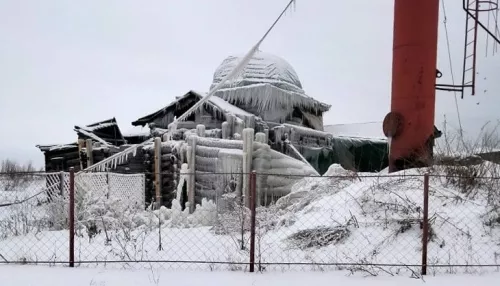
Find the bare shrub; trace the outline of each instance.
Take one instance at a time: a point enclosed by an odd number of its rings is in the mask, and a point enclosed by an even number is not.
[[[498,134],[499,121],[490,129],[486,129],[490,124],[489,122],[483,125],[477,138],[465,138],[460,130],[456,131],[448,131],[445,122],[444,126],[443,139],[437,141],[435,153],[435,162],[432,170],[443,177],[445,186],[447,184],[457,188],[463,193],[474,197],[479,189],[489,192],[496,192],[498,185],[496,178],[500,176],[500,138]]]
[[[305,229],[297,232],[287,238],[300,249],[304,250],[310,248],[319,248],[327,246],[333,244],[337,244],[342,242],[346,240],[350,235],[352,226],[357,227],[358,223],[355,217],[351,216],[345,224],[341,224],[336,226],[322,226],[309,229]]]
[[[339,226],[335,227],[320,227],[309,229],[302,230],[296,233],[288,238],[293,241],[297,244],[300,249],[314,248],[318,247],[323,247],[332,244],[336,244],[342,241],[347,238],[350,234],[350,229],[346,226]]]
[[[34,174],[37,171],[31,162],[29,162],[23,165],[9,159],[5,159],[0,164],[0,185],[1,187],[0,191],[13,191],[23,187],[28,183],[33,180]]]
[[[37,172],[36,168],[33,166],[32,162],[28,162],[24,164],[20,164],[15,161],[8,159],[4,160],[0,163],[0,173],[2,173],[11,176],[9,177],[14,177],[28,173],[32,173]]]
[[[438,174],[444,186],[448,185],[458,190],[470,198],[481,198],[486,199],[487,203],[488,212],[482,216],[485,225],[491,227],[500,224],[500,138],[499,134],[500,120],[494,123],[488,122],[481,127],[479,134],[476,138],[472,138],[466,139],[460,130],[446,130],[446,122],[444,125],[444,138],[438,141],[436,148],[435,164],[432,168],[434,173]]]
[[[232,239],[239,250],[248,250],[247,246],[247,242],[248,238],[246,236],[250,229],[250,209],[245,206],[241,200],[235,197],[231,198],[227,194],[225,196],[228,200],[227,208],[222,210],[223,211],[219,214],[217,223],[214,228],[215,234],[229,235]]]

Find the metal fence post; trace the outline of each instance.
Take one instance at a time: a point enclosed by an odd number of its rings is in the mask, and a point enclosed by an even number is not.
[[[254,273],[255,269],[255,248],[256,226],[256,197],[257,199],[256,192],[256,172],[252,171],[250,175],[250,188],[249,192],[250,198],[250,251],[250,260],[249,271]]]
[[[154,174],[155,182],[154,180],[155,188],[155,195],[156,209],[160,209],[162,205],[162,183],[161,164],[161,139],[160,137],[156,137],[154,141]]]
[[[427,272],[427,251],[429,232],[428,210],[429,190],[429,175],[427,172],[424,176],[424,181],[423,204],[423,217],[422,228],[423,232],[422,237],[422,265],[421,274],[426,276]]]
[[[72,166],[69,170],[70,179],[69,177],[69,267],[74,267],[74,257],[75,251],[74,247],[75,229],[75,176],[74,169]]]

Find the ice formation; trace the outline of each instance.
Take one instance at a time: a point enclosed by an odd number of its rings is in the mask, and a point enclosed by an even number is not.
[[[124,150],[119,153],[113,155],[93,165],[82,171],[78,172],[78,175],[88,171],[92,171],[105,172],[109,168],[115,168],[119,163],[123,162],[127,159],[130,154],[135,157],[137,153],[137,148],[144,146],[153,142],[154,138],[151,138],[140,144],[131,145],[131,146]]]
[[[254,54],[258,49],[260,42],[253,46],[250,50],[243,58],[241,58],[237,65],[235,65],[233,70],[224,76],[223,82],[230,81],[243,69]],[[191,107],[191,108],[178,118],[174,120],[172,124],[172,128],[176,128],[178,121],[182,121],[190,115],[200,107],[205,101],[209,100],[212,95],[216,92],[224,85],[221,81],[220,83],[212,87],[210,91],[206,96]]]
[[[232,61],[231,65],[226,67],[224,75],[219,77],[220,81],[211,86],[209,93],[196,103],[183,114],[177,118],[169,125],[169,129],[167,133],[167,139],[172,141],[172,135],[177,129],[178,122],[184,120],[212,97],[215,93],[242,73],[244,73],[247,65],[253,66],[254,55],[258,52],[260,46],[287,10],[295,4],[295,0],[291,0],[282,12],[256,44],[252,46],[250,50],[244,56]],[[135,154],[138,148],[151,142],[152,138],[140,144],[134,145],[130,147],[118,154],[112,156],[86,169],[88,170],[93,170],[104,171],[109,166],[116,166],[117,162],[121,162],[123,160],[131,153]],[[296,84],[298,89],[301,89],[301,85],[293,69],[286,69],[281,72],[287,74],[292,85]],[[220,107],[223,108],[222,103],[215,100],[214,103]]]
[[[222,89],[246,86],[254,84],[264,83],[268,83],[281,89],[293,92],[304,94],[301,83],[297,74],[291,65],[283,59],[274,55],[260,51],[258,51],[248,62],[247,66],[244,69],[239,75],[238,80],[231,82],[224,82],[224,78],[235,68],[244,55],[234,55],[227,57],[215,71],[212,84],[211,89],[221,82],[224,83],[219,87]]]
[[[298,108],[305,119],[316,129],[323,130],[323,125],[321,117],[322,113],[329,110],[330,105],[318,101],[307,95],[302,88],[302,85],[296,72],[288,62],[279,57],[265,52],[257,51],[241,71],[236,79],[232,82],[224,81],[227,74],[234,69],[236,64],[246,58],[240,55],[228,56],[215,71],[211,88],[217,87],[220,89],[213,95],[225,100],[231,105],[235,105],[254,114],[258,114],[264,121],[282,123],[290,119],[290,115]]]

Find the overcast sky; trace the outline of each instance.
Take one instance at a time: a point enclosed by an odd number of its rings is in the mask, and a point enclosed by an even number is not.
[[[69,143],[77,140],[73,126],[116,117],[123,131],[131,130],[131,121],[158,109],[189,90],[208,91],[215,68],[230,54],[244,53],[261,37],[289,0],[183,0],[133,1],[127,0],[45,1],[0,0],[0,159],[9,158],[43,164],[43,155],[35,146],[39,144]],[[393,14],[393,0],[367,0],[345,1],[319,0],[298,0],[295,11],[285,16],[262,45],[261,50],[281,56],[294,67],[308,95],[333,105],[325,118],[325,124],[351,123],[381,121],[390,108]],[[458,101],[465,131],[472,132],[488,120],[497,120],[500,116],[497,110],[500,105],[500,55],[485,57],[485,39],[479,43],[478,81],[477,96]],[[464,15],[460,1],[446,0],[455,76],[458,82],[461,77],[463,50]],[[445,113],[451,124],[456,124],[456,110],[452,93],[438,92],[436,121],[439,125]],[[451,83],[441,10],[438,68],[445,74],[440,83]]]

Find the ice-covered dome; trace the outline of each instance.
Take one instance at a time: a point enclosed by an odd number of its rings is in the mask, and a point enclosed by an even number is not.
[[[294,92],[304,93],[301,83],[297,74],[291,65],[285,60],[280,57],[264,52],[258,51],[250,60],[241,74],[234,80],[222,86],[222,89],[246,86],[257,84],[270,84],[282,89]],[[231,72],[244,56],[245,55],[232,55],[223,60],[220,66],[215,70],[212,84],[210,88],[211,89],[216,85],[221,82],[224,77]]]

